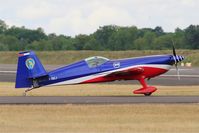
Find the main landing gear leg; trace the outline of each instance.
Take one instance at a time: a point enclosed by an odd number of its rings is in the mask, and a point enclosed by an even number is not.
[[[145,96],[149,96],[158,89],[155,88],[157,87],[149,86],[148,86],[145,80],[145,78],[141,78],[140,80],[139,78],[139,81],[143,88],[141,88],[132,92],[135,94],[144,94]]]

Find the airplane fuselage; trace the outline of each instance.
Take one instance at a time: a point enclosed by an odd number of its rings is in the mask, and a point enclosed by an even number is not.
[[[38,81],[39,86],[59,85],[70,84],[94,83],[99,82],[106,82],[118,80],[138,80],[141,78],[152,78],[168,71],[174,63],[183,60],[183,56],[178,56],[174,57],[173,55],[157,55],[153,56],[148,56],[133,58],[123,59],[113,60],[109,60],[107,59],[106,61],[99,65],[95,65],[94,67],[90,66],[89,67],[89,62],[87,60],[83,60],[55,70],[48,72],[48,77],[46,77]],[[110,75],[108,74],[124,71],[124,72],[138,67],[142,69],[142,72],[138,72],[137,74],[124,74]]]

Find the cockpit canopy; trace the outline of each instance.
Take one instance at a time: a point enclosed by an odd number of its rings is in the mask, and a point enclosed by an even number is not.
[[[109,60],[110,59],[108,59],[104,57],[98,56],[93,56],[95,57],[90,57],[86,59],[85,60],[89,67],[92,68],[99,66],[103,64]]]

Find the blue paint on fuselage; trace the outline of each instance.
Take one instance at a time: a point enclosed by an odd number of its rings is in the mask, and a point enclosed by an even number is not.
[[[166,65],[173,65],[175,62],[173,55],[157,55],[153,56],[149,56],[134,58],[123,59],[113,60],[109,60],[103,64],[94,68],[89,68],[89,67],[85,60],[80,60],[82,61],[77,62],[61,68],[48,72],[48,79],[40,81],[39,80],[39,85],[42,86],[56,83],[69,80],[78,78],[91,75],[109,71],[115,70],[132,66],[141,65],[153,64]],[[114,64],[117,64],[117,66],[114,66]]]
[[[156,64],[162,65],[160,64],[168,65],[172,65],[174,64],[173,57],[172,55],[160,55],[156,56],[149,56],[134,58],[123,59],[113,60],[108,61],[110,62],[106,62],[106,63],[101,65],[100,68],[102,72],[107,71],[113,70],[116,69],[124,68],[132,66],[141,65],[154,64],[158,65]],[[117,63],[118,62],[120,63],[120,67],[118,68],[114,68],[113,65],[115,63]]]

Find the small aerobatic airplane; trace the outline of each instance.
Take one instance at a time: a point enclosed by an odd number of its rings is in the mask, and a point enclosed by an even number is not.
[[[114,60],[110,60],[104,57],[96,56],[85,59],[77,62],[49,72],[46,71],[37,57],[33,51],[20,52],[18,56],[18,65],[16,79],[16,83],[15,88],[30,88],[26,90],[25,89],[25,93],[33,89],[38,88],[44,86],[64,85],[75,84],[94,83],[101,82],[108,82],[118,80],[138,80],[141,84],[143,88],[133,91],[134,94],[144,94],[145,96],[149,96],[158,89],[156,87],[148,86],[145,79],[150,79],[154,77],[162,74],[166,72],[170,69],[172,65],[175,65],[178,73],[177,63],[183,60],[185,58],[182,56],[176,55],[175,49],[173,46],[173,55],[157,55],[140,57]]]

